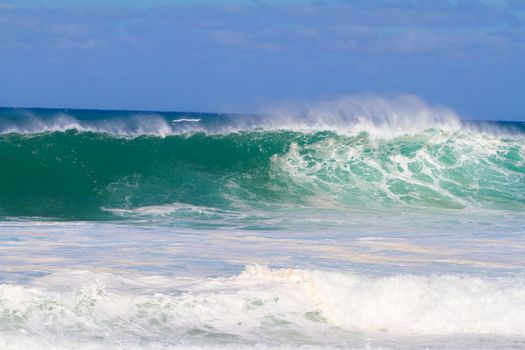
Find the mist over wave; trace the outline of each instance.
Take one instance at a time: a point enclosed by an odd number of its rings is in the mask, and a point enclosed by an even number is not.
[[[104,133],[124,137],[134,137],[147,135],[163,137],[180,134],[197,132],[216,133],[220,134],[256,130],[274,131],[281,130],[306,132],[332,131],[341,134],[367,133],[370,138],[387,139],[407,135],[414,135],[432,129],[440,130],[449,133],[465,130],[490,133],[512,132],[512,128],[501,128],[493,124],[478,124],[462,122],[455,112],[445,107],[428,105],[415,96],[408,95],[389,99],[374,96],[348,97],[317,103],[288,103],[262,109],[259,114],[222,114],[113,111],[31,109],[0,109],[0,133],[5,134],[11,133],[30,134],[71,130],[86,132]]]

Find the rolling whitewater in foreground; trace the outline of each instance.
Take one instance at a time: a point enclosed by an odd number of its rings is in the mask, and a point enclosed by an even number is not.
[[[308,106],[276,109],[270,113],[249,115],[0,108],[0,349],[523,349],[525,346],[525,122],[485,122],[463,121],[447,108],[429,106],[414,97],[392,98],[349,98]]]

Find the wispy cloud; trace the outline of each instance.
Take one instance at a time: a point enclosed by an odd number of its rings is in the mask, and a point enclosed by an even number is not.
[[[188,7],[168,6],[147,9],[125,8],[105,6],[76,8],[72,7],[39,10],[6,8],[0,16],[0,26],[5,27],[3,41],[36,41],[41,45],[48,44],[51,48],[56,41],[71,41],[77,38],[82,42],[111,42],[115,44],[130,42],[135,38],[151,44],[182,43],[188,38],[196,44],[205,46],[212,44],[235,50],[326,50],[362,52],[384,48],[400,53],[428,52],[435,50],[471,50],[473,45],[481,49],[489,49],[496,44],[498,50],[508,37],[506,45],[516,41],[516,49],[522,50],[520,41],[524,36],[524,21],[519,12],[520,7],[511,1],[507,7],[490,6],[480,1],[438,2],[412,2],[356,1],[349,3],[337,3],[269,5],[258,3],[247,5],[197,5]]]

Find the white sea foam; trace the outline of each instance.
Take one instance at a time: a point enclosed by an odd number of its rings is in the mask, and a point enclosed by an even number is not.
[[[172,120],[172,123],[190,122],[199,122],[203,119],[195,118],[179,118],[181,119],[176,119]]]
[[[367,138],[327,137],[311,143],[302,144],[292,143],[287,153],[271,157],[272,169],[276,176],[288,182],[291,188],[308,188],[313,194],[332,194],[340,202],[365,202],[373,198],[375,204],[394,203],[418,204],[422,206],[458,208],[473,206],[497,206],[503,197],[516,199],[516,203],[523,202],[525,198],[522,192],[525,149],[521,140],[504,139],[490,134],[477,134],[467,131],[455,132],[454,137],[438,132],[428,132],[418,135],[417,139],[399,139],[392,142],[375,142]],[[484,198],[478,195],[480,188],[491,189]]]
[[[525,285],[521,279],[509,278],[494,279],[440,275],[430,276],[402,275],[375,277],[356,274],[313,270],[282,269],[272,270],[262,266],[252,265],[240,274],[232,277],[200,279],[192,278],[136,277],[84,272],[63,272],[39,279],[32,286],[0,285],[0,339],[9,339],[19,335],[22,340],[13,340],[13,344],[32,344],[33,339],[77,340],[138,344],[140,339],[150,339],[148,344],[155,343],[173,345],[204,341],[213,343],[254,344],[267,342],[277,335],[280,344],[324,344],[355,339],[356,335],[376,337],[387,334],[395,337],[421,336],[490,335],[523,338],[525,334]]]
[[[152,218],[167,219],[172,220],[175,216],[179,219],[187,218],[204,219],[208,220],[225,218],[232,219],[245,216],[247,214],[242,214],[238,212],[217,208],[193,205],[184,203],[169,203],[171,204],[156,205],[133,208],[100,208],[103,210],[122,217],[139,219],[146,218],[150,219]]]
[[[152,215],[162,216],[180,212],[184,213],[205,214],[213,214],[222,212],[221,210],[214,208],[194,205],[182,203],[170,203],[172,204],[159,205],[147,206],[130,209],[112,208],[103,208],[103,210],[115,213],[116,214],[128,214],[135,213],[133,214]]]
[[[76,341],[71,340],[44,339],[37,337],[31,337],[20,334],[4,337],[0,339],[0,347],[4,350],[69,350],[73,349],[84,350],[295,350],[380,350],[385,350],[392,349],[389,347],[367,345],[363,346],[325,346],[303,345],[298,346],[290,345],[270,345],[259,343],[250,345],[242,344],[189,344],[169,345],[160,343],[147,344],[149,343],[137,344],[133,344],[101,341],[97,342]]]

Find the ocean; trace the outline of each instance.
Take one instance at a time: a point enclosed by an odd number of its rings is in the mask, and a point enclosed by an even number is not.
[[[400,100],[352,100],[306,109],[256,114],[232,114],[0,108],[0,349],[486,349],[525,349],[525,122],[465,121],[448,109],[429,106],[408,97]]]

